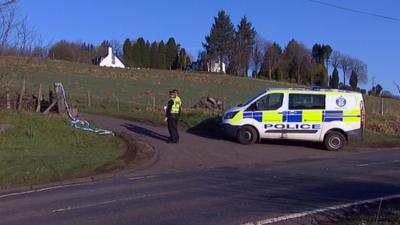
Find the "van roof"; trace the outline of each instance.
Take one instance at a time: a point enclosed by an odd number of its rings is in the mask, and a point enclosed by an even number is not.
[[[348,90],[330,89],[321,89],[303,88],[268,88],[264,91],[288,91],[305,92],[320,92],[324,93],[331,92],[344,93],[361,94],[361,93],[353,91]]]

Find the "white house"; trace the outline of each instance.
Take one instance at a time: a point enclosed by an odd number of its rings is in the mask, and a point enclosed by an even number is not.
[[[105,67],[124,68],[125,68],[125,66],[122,62],[113,52],[112,47],[108,47],[108,54],[104,57],[97,58],[93,60],[93,63],[100,66]]]
[[[212,60],[207,63],[208,72],[213,72],[218,73],[223,72],[221,73],[226,73],[225,65],[226,64],[220,61],[216,61]],[[222,65],[222,72],[221,69],[221,63]]]

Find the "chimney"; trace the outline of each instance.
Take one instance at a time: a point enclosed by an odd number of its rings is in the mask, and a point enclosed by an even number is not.
[[[108,47],[108,55],[112,56],[113,54],[112,47],[110,47],[112,46]]]

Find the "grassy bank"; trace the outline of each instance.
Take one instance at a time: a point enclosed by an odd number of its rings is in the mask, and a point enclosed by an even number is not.
[[[0,113],[0,124],[10,124],[15,127],[0,133],[0,189],[23,185],[27,185],[50,182],[71,178],[79,177],[99,172],[102,172],[108,168],[119,165],[123,162],[119,157],[123,154],[124,146],[119,140],[112,136],[100,136],[72,129],[63,118],[56,116],[42,116],[37,114],[19,113]]]

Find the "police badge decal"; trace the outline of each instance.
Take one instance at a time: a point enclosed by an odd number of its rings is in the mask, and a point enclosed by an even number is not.
[[[339,107],[344,107],[346,104],[346,99],[344,97],[340,96],[340,97],[336,99],[336,105]]]

